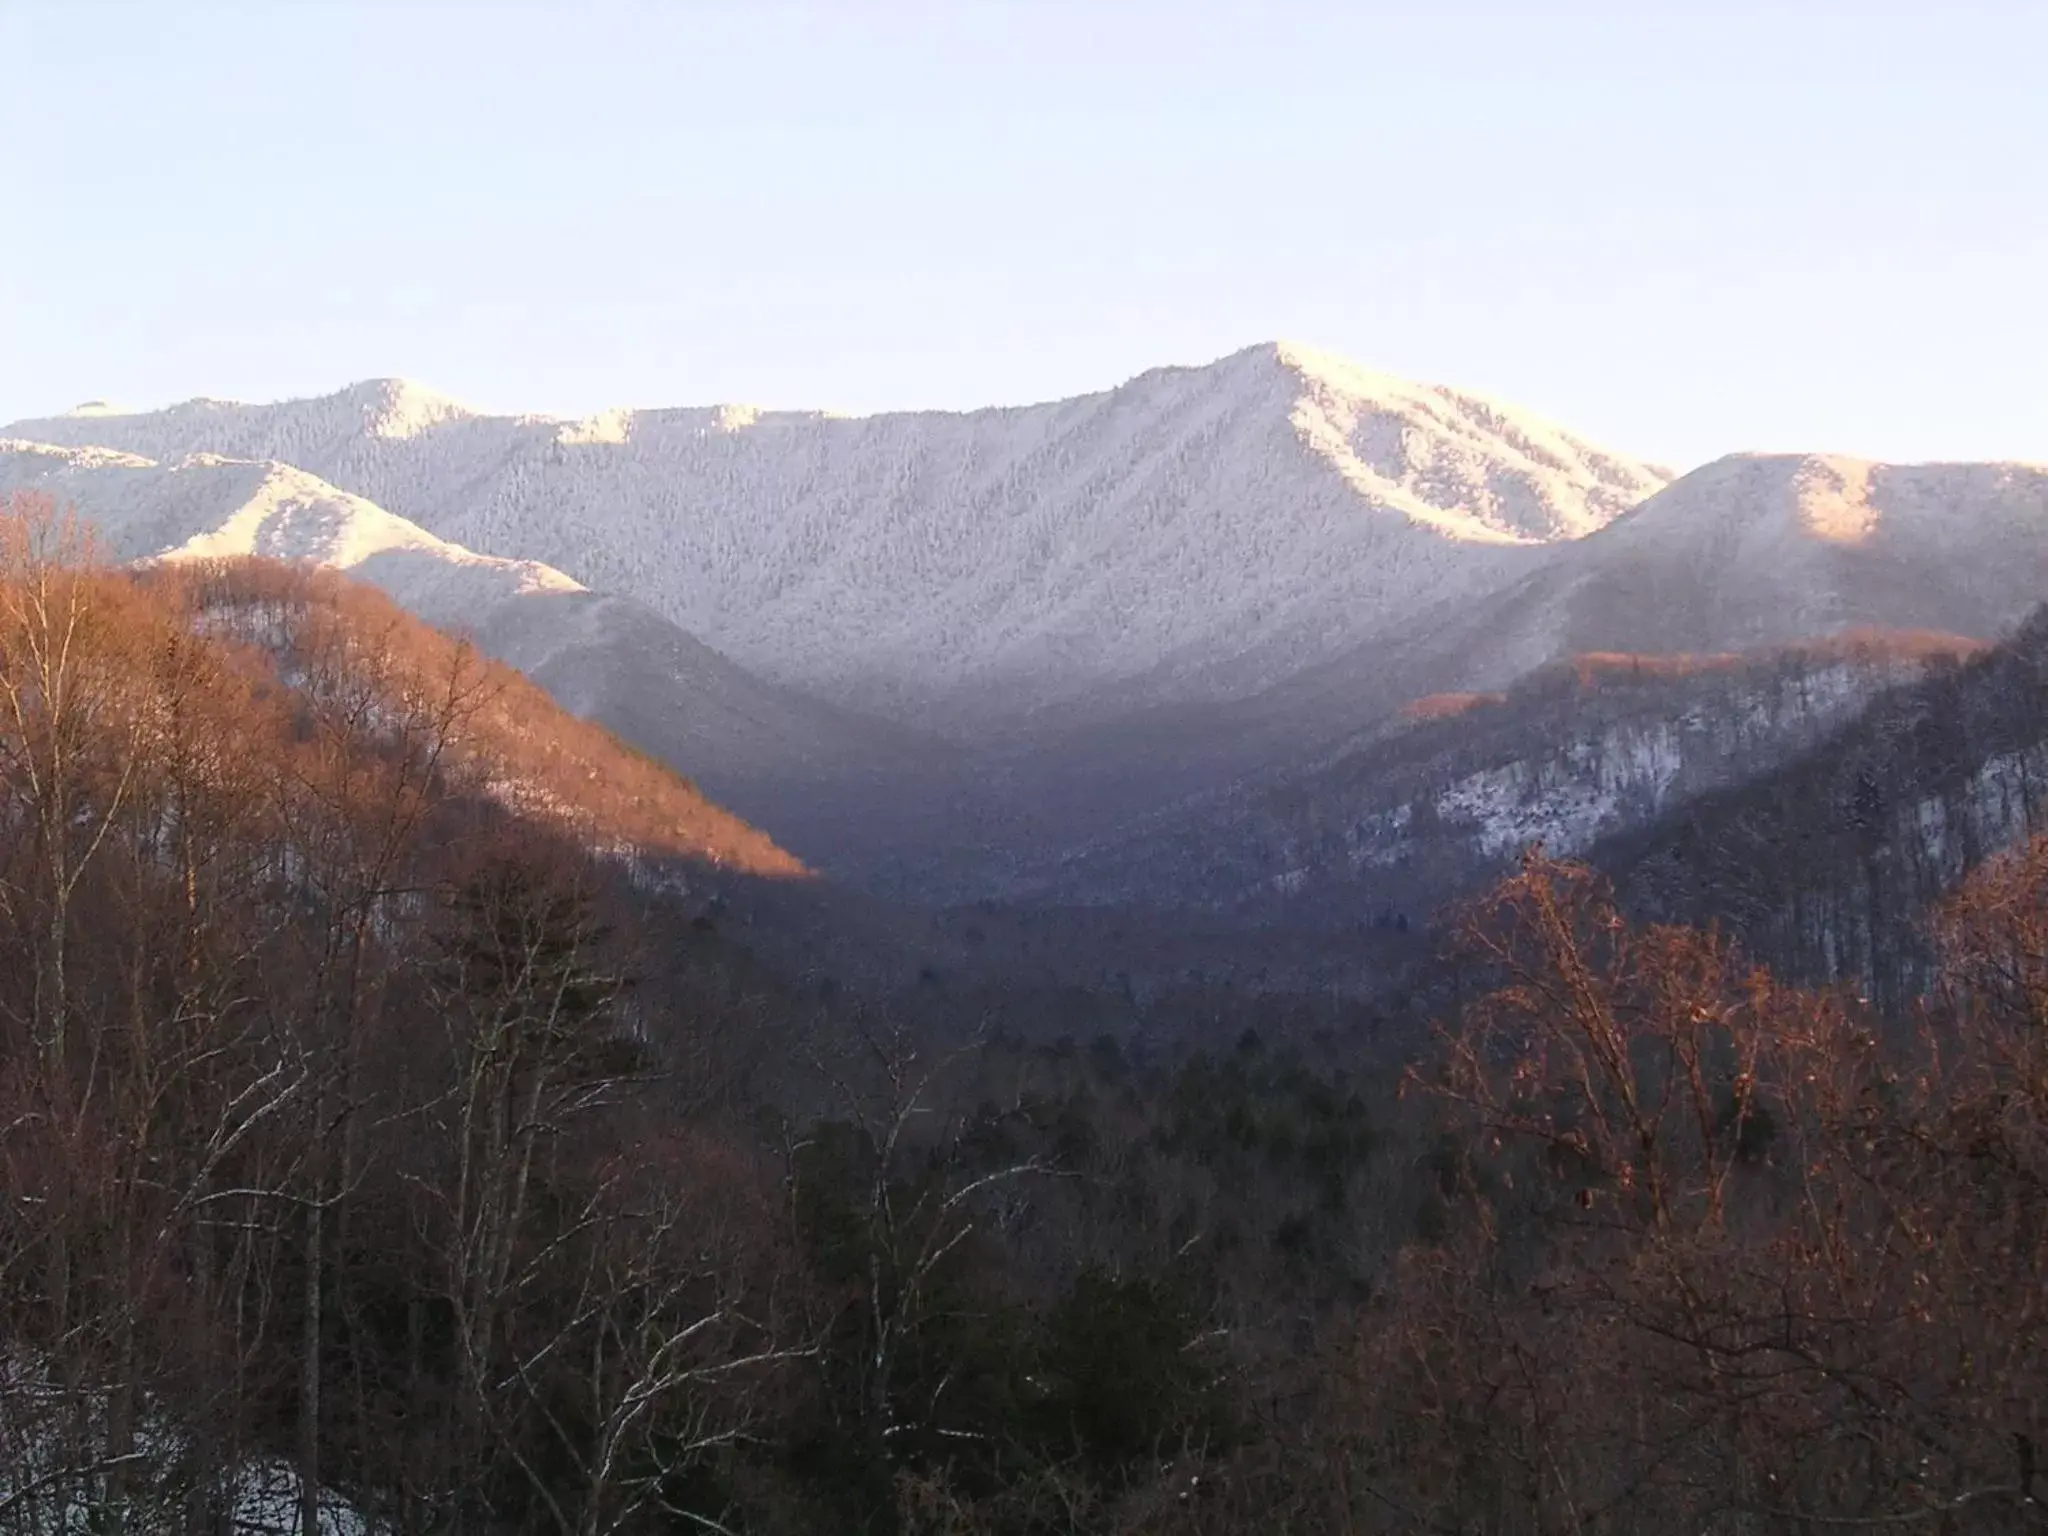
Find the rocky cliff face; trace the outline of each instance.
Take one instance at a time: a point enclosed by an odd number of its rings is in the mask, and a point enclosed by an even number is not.
[[[2005,643],[1959,665],[1935,668],[1918,681],[1884,693],[1804,754],[1703,796],[1678,814],[1602,841],[1589,853],[1613,871],[1629,904],[1649,917],[1726,923],[1760,957],[1802,978],[1845,980],[1892,1003],[1907,999],[1928,977],[1930,915],[1966,871],[2048,827],[2048,620],[2036,617]]]

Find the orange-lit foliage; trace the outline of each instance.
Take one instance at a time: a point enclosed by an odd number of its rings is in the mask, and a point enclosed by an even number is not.
[[[1757,652],[1694,653],[1630,653],[1590,652],[1574,654],[1567,663],[1582,689],[1613,683],[1668,680],[1748,669],[1808,668],[1836,662],[1855,666],[1920,665],[1965,660],[1988,649],[1983,642],[1934,632],[1860,628],[1787,647]]]
[[[532,681],[409,615],[377,590],[330,573],[253,558],[158,568],[149,585],[205,621],[209,628],[269,647],[316,645],[337,629],[358,637],[358,647],[385,655],[400,676],[438,679],[467,668],[476,696],[466,727],[469,750],[487,760],[491,787],[525,814],[560,823],[606,846],[703,860],[749,874],[781,878],[804,877],[805,867],[765,834],[709,801],[686,778],[625,744],[602,726],[564,711]]]
[[[1943,986],[1915,1018],[1881,1020],[1858,999],[1783,985],[1714,932],[1631,925],[1590,870],[1536,858],[1470,912],[1455,1007],[1402,1110],[1356,1034],[1330,1037],[1346,1068],[1326,1081],[1255,1034],[1160,1081],[1106,1036],[1089,1048],[979,1057],[950,1094],[914,1039],[855,1028],[823,1067],[836,1109],[818,1122],[814,1088],[712,1102],[720,1029],[786,1046],[810,1005],[690,986],[696,934],[683,908],[621,876],[620,846],[794,872],[690,789],[377,597],[332,578],[260,563],[110,573],[46,503],[0,525],[0,1531],[79,1528],[226,1529],[240,1470],[289,1466],[307,1479],[298,1528],[326,1528],[316,1489],[336,1488],[380,1531],[1060,1533],[1590,1533],[2042,1530],[2048,1348],[2048,841],[1985,868],[1939,915]]]
[[[1590,689],[1614,681],[1660,681],[1734,670],[1759,660],[1739,653],[1675,653],[1671,654],[1586,652],[1573,655],[1567,662],[1581,687]]]
[[[1986,642],[1938,632],[1859,627],[1789,646],[1746,652],[1688,653],[1637,653],[1589,652],[1574,654],[1566,663],[1583,689],[1614,683],[1672,680],[1707,674],[1741,670],[1806,669],[1834,662],[1866,667],[1920,665],[1966,660],[1989,649]]]
[[[1495,692],[1445,693],[1429,695],[1411,702],[1402,709],[1403,719],[1419,722],[1452,719],[1477,708],[1505,703],[1507,697],[1504,693]]]
[[[0,504],[0,1530],[59,1530],[87,1507],[130,1529],[224,1528],[233,1476],[256,1463],[293,1469],[300,1529],[322,1528],[321,1488],[376,1485],[380,1529],[529,1529],[536,1499],[563,1535],[616,1528],[659,1487],[647,1464],[732,1432],[707,1406],[710,1378],[781,1358],[742,1295],[776,1231],[731,1195],[771,1189],[738,1154],[697,1175],[688,1143],[656,1167],[633,1152],[656,1121],[655,1086],[709,1028],[690,1000],[634,995],[632,965],[685,933],[678,907],[635,886],[616,854],[656,853],[792,875],[796,864],[680,781],[562,714],[517,678],[340,579],[260,563],[120,572],[44,497]],[[555,1495],[563,1463],[580,1468],[574,1512]]]
[[[1592,872],[1532,856],[1467,924],[1470,959],[1494,983],[1443,1036],[1443,1059],[1420,1080],[1445,1114],[1436,1161],[1446,1236],[1407,1251],[1381,1309],[1367,1322],[1341,1400],[1378,1451],[1345,1455],[1421,1528],[1507,1530],[1803,1529],[1911,1524],[1982,1532],[2039,1528],[2034,1447],[2048,1441],[2048,1296],[2048,1045],[2048,841],[1974,881],[1942,920],[1952,991],[1916,1047],[1834,996],[1782,986],[1711,933],[1629,925]]]
[[[1536,670],[1506,691],[1450,692],[1428,695],[1410,702],[1400,711],[1403,721],[1417,724],[1447,720],[1512,702],[1517,693],[1566,683],[1583,692],[1678,683],[1690,678],[1750,674],[1763,678],[1808,672],[1833,664],[1871,670],[1925,668],[1968,661],[1990,649],[1985,642],[1939,632],[1857,627],[1794,645],[1739,652],[1691,653],[1632,653],[1595,651],[1576,653]]]

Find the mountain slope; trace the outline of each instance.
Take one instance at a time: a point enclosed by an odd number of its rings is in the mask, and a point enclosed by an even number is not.
[[[1262,710],[1287,718],[1390,716],[1405,701],[1435,693],[1498,690],[1545,664],[1580,654],[1699,655],[1788,646],[1862,629],[1947,633],[1988,642],[2004,637],[2048,594],[2048,468],[2020,463],[1893,465],[1815,456],[1735,455],[1695,470],[1600,530],[1557,548],[1543,565],[1477,603],[1442,603],[1390,641],[1362,644],[1290,678],[1262,702]]]
[[[1700,795],[1764,773],[1823,739],[1880,693],[1983,648],[1951,636],[1868,632],[1841,640],[1766,652],[1668,658],[1594,654],[1533,672],[1503,693],[1440,696],[1416,702],[1401,725],[1266,781],[1189,801],[1035,874],[1037,890],[1067,902],[1143,901],[1237,913],[1247,921],[1297,920],[1349,924],[1399,912],[1421,920],[1444,901],[1500,875],[1530,842],[1542,840],[1553,855],[1575,856],[1595,841],[1662,817]]]
[[[1101,394],[1020,408],[848,418],[736,408],[608,412],[585,420],[483,415],[405,381],[375,381],[322,398],[256,407],[204,400],[141,415],[96,408],[18,428],[37,437],[167,457],[199,452],[288,460],[458,544],[535,562],[603,592],[536,590],[484,601],[451,582],[449,608],[491,648],[837,871],[922,902],[1012,895],[1078,849],[1072,871],[1134,899],[1165,890],[1180,899],[1277,877],[1342,886],[1359,873],[1348,841],[1323,835],[1416,801],[1399,744],[1381,750],[1407,702],[1438,693],[1504,690],[1564,656],[1751,653],[1873,627],[1996,640],[2048,589],[2048,470],[2020,465],[1885,465],[1816,456],[1735,455],[1675,480],[1481,397],[1369,373],[1307,348],[1275,343],[1196,368],[1157,369]],[[1633,817],[1734,781],[1805,747],[1834,714],[1777,711],[1764,740],[1725,739],[1654,688],[1542,725],[1517,769],[1495,718],[1447,725],[1445,750],[1492,786],[1468,807],[1482,824],[1550,826],[1585,733],[1685,759],[1664,784],[1607,783],[1598,792]],[[1457,813],[1440,841],[1459,868],[1469,830]],[[1885,678],[1865,672],[1829,706],[1848,708]]]
[[[753,821],[772,824],[827,862],[846,841],[836,833],[836,787],[873,796],[905,765],[944,761],[944,750],[893,726],[802,697],[753,677],[639,603],[594,593],[548,566],[475,554],[292,466],[196,454],[168,465],[119,451],[0,440],[0,490],[44,491],[91,523],[113,558],[128,561],[257,556],[320,565],[371,583],[430,625],[472,635],[483,650],[534,679],[564,708],[602,723],[650,755],[695,778],[709,793]]]
[[[470,547],[548,562],[592,586],[639,598],[746,667],[776,680],[908,715],[987,721],[1137,679],[1151,700],[1241,697],[1452,598],[1475,600],[1543,564],[1551,544],[1591,532],[1661,486],[1664,473],[1588,446],[1545,421],[1475,396],[1374,375],[1304,347],[1268,343],[1202,367],[1157,369],[1105,393],[1021,408],[849,418],[731,408],[613,412],[583,421],[473,415],[412,385],[387,381],[316,400],[255,407],[200,401],[141,416],[91,412],[12,428],[38,440],[105,445],[159,457],[199,451],[288,460]]]
[[[1807,456],[1744,455],[1707,465],[1587,537],[1559,546],[1541,568],[1479,602],[1444,602],[1394,633],[1297,672],[1258,697],[1213,711],[1177,745],[1174,766],[1214,762],[1208,789],[1188,772],[1158,801],[1243,805],[1280,784],[1304,794],[1320,762],[1376,762],[1370,751],[1407,702],[1435,694],[1498,691],[1574,655],[1707,656],[1800,647],[1863,630],[1946,634],[1984,643],[2001,639],[2048,593],[2048,469],[2020,464],[1887,465]],[[1754,757],[1691,732],[1685,775],[1695,790],[1738,779]],[[1363,789],[1354,774],[1329,804],[1306,812],[1312,820],[1337,824]],[[1654,734],[1674,723],[1646,693],[1629,732]],[[1796,733],[1773,750],[1798,751],[1806,738]],[[1152,837],[1140,822],[1127,835]]]
[[[902,840],[918,837],[922,808],[968,775],[962,751],[944,740],[774,685],[740,668],[649,608],[633,599],[583,593],[539,595],[502,606],[469,628],[481,647],[542,685],[563,707],[604,725],[655,758],[689,773],[706,791],[827,872],[843,877],[864,875],[891,858]]]
[[[1994,640],[2015,626],[2048,592],[2048,467],[2019,464],[1886,464],[1817,455],[1739,456],[1719,460],[1687,475],[1573,551],[1566,642],[1569,648],[1678,651],[1780,644],[1863,625],[1946,631]]]
[[[1589,856],[1613,875],[1623,899],[1638,913],[1657,920],[1723,923],[1758,957],[1803,979],[1849,982],[1893,1004],[1910,998],[1930,975],[1929,912],[1972,867],[2048,826],[2048,611],[1981,656],[1879,696],[1810,750],[1767,772],[1702,797],[1683,811],[1606,839]]]
[[[120,561],[255,556],[327,566],[369,581],[433,624],[460,624],[510,598],[583,592],[580,584],[543,564],[483,556],[436,537],[360,497],[352,496],[291,465],[194,454],[168,465],[126,453],[0,438],[0,490],[39,490],[79,510]]]

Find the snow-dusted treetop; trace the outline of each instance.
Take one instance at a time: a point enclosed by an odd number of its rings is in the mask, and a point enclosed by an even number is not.
[[[784,682],[917,714],[933,709],[1008,712],[1143,678],[1159,698],[1240,695],[1301,665],[1344,651],[1450,599],[1476,599],[1525,573],[1557,544],[1591,533],[1666,483],[1665,473],[1587,444],[1545,420],[1479,396],[1374,374],[1308,347],[1283,342],[1248,348],[1207,366],[1156,369],[1104,393],[1020,408],[847,417],[735,407],[610,411],[588,419],[484,416],[404,380],[371,381],[323,398],[260,406],[201,400],[146,414],[59,417],[9,429],[43,441],[115,447],[162,460],[204,451],[294,464],[465,546],[552,565],[593,587],[634,595],[744,664]]]

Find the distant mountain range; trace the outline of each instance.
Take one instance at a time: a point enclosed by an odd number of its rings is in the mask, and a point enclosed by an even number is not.
[[[256,551],[334,565],[373,582],[434,624],[466,630],[557,696],[681,769],[826,871],[903,897],[1167,903],[1286,881],[1375,880],[1400,806],[1463,804],[1415,775],[1418,754],[1514,785],[1517,828],[1569,823],[1585,843],[1795,755],[1877,691],[1916,676],[1913,657],[1833,667],[1834,702],[1734,738],[1698,711],[1702,684],[1602,697],[1602,728],[1682,755],[1649,793],[1622,784],[1589,798],[1557,745],[1584,735],[1564,717],[1513,716],[1550,745],[1419,700],[1499,692],[1574,655],[1777,656],[1856,629],[1996,641],[2048,594],[2048,468],[2015,464],[1891,466],[1823,456],[1731,456],[1676,478],[1501,402],[1372,373],[1304,346],[1254,346],[1203,367],[1159,368],[1097,395],[1017,408],[850,417],[732,407],[611,411],[586,419],[482,415],[406,381],[374,381],[317,399],[254,406],[207,400],[136,414],[97,405],[0,429],[0,486],[39,486],[76,505],[124,559]]]
[[[1305,348],[1269,344],[1204,367],[1158,369],[1104,393],[1022,408],[850,418],[734,407],[610,412],[584,421],[477,415],[404,381],[375,381],[325,398],[259,407],[200,401],[137,416],[93,410],[5,429],[33,441],[118,448],[166,461],[201,452],[291,463],[466,547],[552,564],[589,587],[640,599],[741,665],[772,680],[908,718],[1006,724],[1027,709],[1140,678],[1158,699],[1242,697],[1456,596],[1482,597],[1540,564],[1549,545],[1594,531],[1666,483],[1667,474],[1591,447],[1541,420],[1479,397],[1373,375]]]

